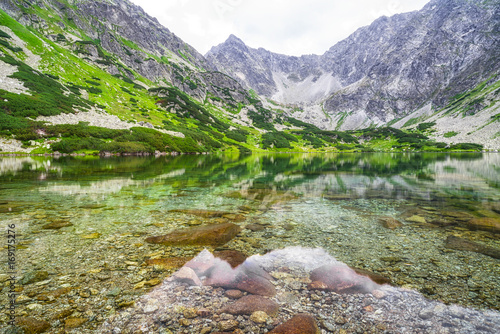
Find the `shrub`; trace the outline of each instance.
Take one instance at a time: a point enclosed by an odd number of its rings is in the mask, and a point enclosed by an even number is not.
[[[445,133],[443,136],[443,137],[448,138],[454,137],[455,136],[459,134],[460,133],[453,131],[452,131]]]
[[[271,147],[278,148],[291,148],[289,141],[284,137],[282,132],[269,132],[262,135],[262,145],[264,149],[271,148]]]
[[[228,131],[225,133],[226,137],[234,140],[240,142],[246,142],[247,140],[248,131],[242,130],[237,129],[239,130],[234,130]]]

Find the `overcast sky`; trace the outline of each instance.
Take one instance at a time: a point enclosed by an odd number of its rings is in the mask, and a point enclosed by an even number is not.
[[[255,48],[261,47],[274,52],[297,56],[307,54],[322,54],[337,42],[347,37],[358,28],[369,24],[379,17],[421,9],[429,0],[131,0],[140,6],[149,14],[155,17],[172,32],[204,54],[212,47],[225,41],[229,35],[233,34],[240,38],[248,45]]]

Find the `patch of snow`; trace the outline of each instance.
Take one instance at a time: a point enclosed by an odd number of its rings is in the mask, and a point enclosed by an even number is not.
[[[302,81],[298,82],[288,79],[287,75],[283,73],[273,72],[273,79],[276,84],[278,90],[271,98],[279,102],[288,104],[299,103],[309,103],[318,102],[334,92],[342,88],[342,87],[338,79],[329,73],[325,73],[315,80],[315,77],[311,75]]]

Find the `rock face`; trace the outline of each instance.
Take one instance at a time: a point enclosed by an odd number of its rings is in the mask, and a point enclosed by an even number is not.
[[[140,7],[127,0],[70,1],[67,5],[55,0],[37,1],[32,0],[25,3],[34,3],[51,12],[51,17],[60,19],[55,25],[25,9],[31,5],[14,0],[0,1],[0,8],[21,24],[34,28],[57,43],[89,58],[94,64],[113,74],[119,75],[124,73],[131,79],[135,79],[132,70],[154,82],[165,80],[198,100],[204,100],[208,94],[228,102],[236,101],[246,101],[247,94],[237,81],[215,70],[202,55],[159,23],[156,18],[151,17]],[[62,27],[64,34],[59,34]],[[89,38],[93,40],[99,42],[90,42]]]
[[[345,129],[365,127],[370,124],[383,124],[411,113],[426,105],[431,105],[438,109],[445,106],[454,96],[475,87],[486,79],[492,83],[498,80],[498,37],[492,32],[498,29],[499,2],[455,0],[432,0],[422,10],[378,19],[369,26],[361,28],[346,39],[336,44],[321,56],[312,55],[299,57],[292,57],[273,53],[263,49],[251,49],[233,35],[226,42],[211,49],[205,56],[213,66],[237,79],[243,84],[259,93],[283,103],[294,104],[318,104],[323,102],[323,109],[335,120],[331,121],[326,117],[314,119],[315,125],[325,128],[339,127]],[[304,120],[313,121],[308,113],[295,113],[294,118],[304,114]],[[341,114],[345,116],[342,122],[334,119]]]

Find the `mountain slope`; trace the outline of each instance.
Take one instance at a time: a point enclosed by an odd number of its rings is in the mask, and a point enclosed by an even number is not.
[[[235,64],[247,63],[233,72],[221,73],[213,64],[128,0],[4,0],[0,4],[0,148],[3,152],[108,154],[113,153],[195,152],[310,151],[334,151],[480,150],[482,145],[462,145],[463,141],[445,143],[441,140],[432,140],[428,127],[420,128],[419,122],[425,122],[426,115],[404,122],[415,127],[408,131],[386,128],[343,132],[334,130],[326,131],[312,124],[322,117],[326,125],[332,119],[317,102],[346,85],[357,76],[349,77],[343,81],[330,75],[332,62],[323,64],[321,56],[286,57],[261,49],[254,52],[233,36],[229,39],[237,51]],[[454,105],[473,110],[495,98],[496,91],[488,84],[473,94],[459,96]],[[283,98],[291,99],[295,105],[289,106],[261,98],[255,91],[246,89],[259,84],[258,91],[264,95],[283,93]],[[458,115],[453,112],[446,112],[446,117]],[[244,79],[255,78],[250,85]],[[299,107],[312,102],[308,108]],[[272,86],[278,81],[281,86]]]
[[[374,125],[383,125],[406,116],[429,104],[434,112],[444,107],[457,95],[477,87],[485,81],[489,86],[498,81],[500,72],[499,48],[500,4],[494,1],[468,0],[433,0],[420,11],[380,18],[369,26],[361,28],[346,39],[338,43],[321,56],[291,57],[277,54],[261,49],[247,48],[241,40],[231,36],[225,43],[210,50],[206,57],[213,65],[238,79],[241,83],[282,104],[303,106],[307,112],[293,115],[298,118],[309,121],[325,129],[354,129]]]

